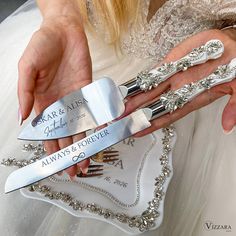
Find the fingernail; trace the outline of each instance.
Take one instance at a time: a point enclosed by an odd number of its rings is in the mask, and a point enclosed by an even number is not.
[[[227,130],[223,129],[224,134],[228,135],[232,133],[232,131],[233,133],[235,129],[235,125],[231,130]]]
[[[63,172],[64,171],[61,171],[57,173],[58,176],[62,176]]]
[[[71,180],[71,181],[75,181],[75,176],[69,176]]]
[[[81,170],[83,174],[87,174],[88,170],[88,167],[84,168],[81,168]]]
[[[78,166],[77,168],[77,174],[78,176],[81,172],[81,170]]]
[[[18,109],[18,124],[21,126],[23,122],[22,115],[20,107]]]

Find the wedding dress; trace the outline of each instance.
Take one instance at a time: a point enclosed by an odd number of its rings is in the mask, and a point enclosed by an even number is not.
[[[225,135],[221,127],[221,115],[228,98],[224,97],[204,108],[190,114],[174,124],[178,138],[173,153],[173,164],[174,174],[166,195],[163,221],[161,226],[153,231],[145,232],[144,235],[168,236],[184,236],[235,235],[236,227],[236,187],[236,174],[235,169],[236,165],[235,132],[229,135]],[[236,21],[236,0],[169,0],[159,9],[149,22],[144,23],[138,32],[131,30],[129,35],[122,41],[123,57],[118,58],[113,48],[88,33],[88,40],[93,63],[93,77],[97,78],[103,75],[108,75],[119,84],[133,77],[140,71],[151,67],[162,60],[168,51],[184,39],[198,32],[208,29],[221,27],[224,22]],[[97,220],[76,218],[57,207],[50,204],[25,198],[17,191],[7,195],[3,193],[5,180],[12,170],[11,168],[1,168],[0,183],[0,223],[1,235],[7,236],[20,235],[68,235],[126,235],[122,231],[111,225]],[[34,1],[28,1],[0,25],[0,70],[1,74],[0,85],[1,91],[0,102],[1,108],[0,117],[1,129],[0,133],[1,159],[5,157],[5,153],[15,156],[21,156],[21,142],[15,140],[21,128],[17,124],[17,97],[16,93],[17,77],[17,63],[33,33],[40,25],[41,17]],[[223,229],[206,229],[206,222],[211,222],[215,225],[230,225],[230,233]],[[143,1],[142,12],[147,16],[149,1]]]

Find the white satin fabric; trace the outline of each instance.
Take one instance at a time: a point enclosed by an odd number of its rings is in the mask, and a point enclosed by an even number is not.
[[[223,98],[209,106],[192,113],[179,121],[175,125],[178,138],[173,157],[174,174],[166,196],[164,220],[160,228],[154,231],[144,233],[144,235],[167,236],[186,236],[235,235],[236,229],[236,174],[235,170],[236,164],[236,132],[226,136],[221,129],[221,113],[228,98]],[[13,168],[1,168],[0,185],[0,223],[1,235],[22,235],[26,236],[36,235],[40,236],[47,235],[81,235],[85,236],[96,235],[126,235],[115,227],[96,220],[84,219],[79,219],[56,207],[46,203],[24,198],[18,191],[4,196],[4,184],[7,176]],[[15,140],[20,129],[17,124],[17,63],[33,32],[39,28],[41,17],[33,2],[30,1],[0,25],[0,86],[1,90],[0,103],[0,138],[1,158],[5,158],[11,155],[21,159],[21,143]],[[130,52],[125,57],[117,58],[115,50],[88,33],[89,42],[93,63],[94,79],[104,74],[113,78],[119,84],[133,77],[139,71],[152,65],[154,59],[150,56],[144,59],[135,54]],[[206,230],[205,225],[208,220],[217,225],[229,225],[233,228],[230,233],[223,230]],[[209,22],[209,28],[220,23],[213,20]],[[194,6],[194,1],[184,1],[189,7]],[[212,2],[204,0],[197,4],[205,2],[205,7]],[[198,11],[192,7],[192,15]],[[235,1],[227,1],[231,4],[235,4]],[[233,9],[227,6],[227,11]],[[157,62],[162,58],[156,58]]]

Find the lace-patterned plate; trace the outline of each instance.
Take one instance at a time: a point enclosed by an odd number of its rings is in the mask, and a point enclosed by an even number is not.
[[[104,164],[104,172],[103,176],[84,179],[78,178],[73,182],[65,176],[60,177],[56,175],[31,186],[20,191],[26,197],[45,201],[55,205],[65,210],[76,217],[83,217],[92,218],[104,221],[114,225],[124,231],[131,234],[138,234],[144,231],[152,230],[160,226],[163,218],[163,211],[165,194],[173,173],[172,166],[172,150],[176,140],[176,135],[172,127],[155,132],[141,139],[128,139],[112,147],[119,152],[119,160],[111,164]]]

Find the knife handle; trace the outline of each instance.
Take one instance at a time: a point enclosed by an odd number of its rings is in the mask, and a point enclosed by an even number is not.
[[[171,113],[178,109],[178,108],[182,108],[185,104],[189,102],[202,93],[211,88],[217,85],[232,81],[236,76],[236,58],[233,58],[229,64],[220,66],[211,74],[205,78],[193,83],[188,84],[176,90],[167,92],[166,94],[161,95],[160,99],[156,102],[144,108],[144,111],[150,121],[161,116],[167,113]]]
[[[178,72],[187,70],[190,67],[197,65],[202,64],[211,59],[217,59],[223,54],[224,50],[224,46],[221,41],[216,39],[217,40],[210,40],[205,44],[199,47],[194,49],[189,53],[182,58],[174,62],[166,63],[159,67],[153,69],[149,71],[144,71],[140,73],[133,79],[119,86],[123,97],[132,96],[139,93],[143,91],[147,91],[158,86],[158,85],[166,80]]]

